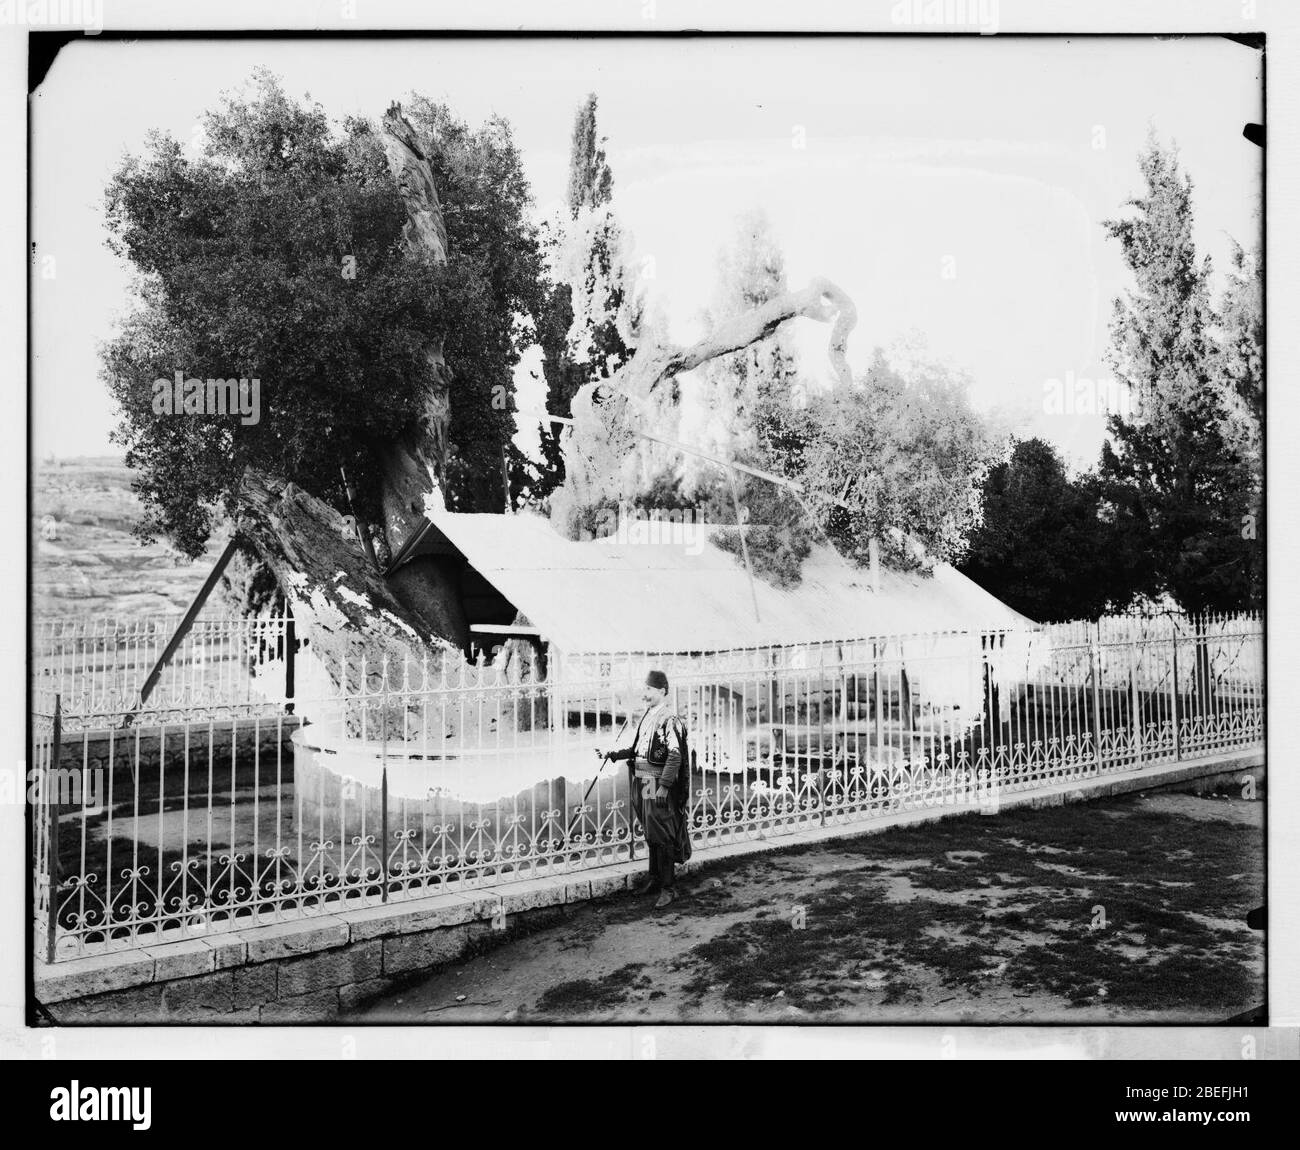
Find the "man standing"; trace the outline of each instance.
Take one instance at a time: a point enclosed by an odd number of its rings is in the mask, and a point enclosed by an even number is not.
[[[685,725],[668,700],[668,677],[658,669],[648,673],[642,698],[647,706],[630,747],[604,753],[604,759],[629,762],[629,791],[634,815],[644,831],[649,850],[649,874],[636,889],[637,894],[660,892],[654,908],[664,908],[674,901],[674,864],[688,861],[691,851],[687,812],[690,767]]]

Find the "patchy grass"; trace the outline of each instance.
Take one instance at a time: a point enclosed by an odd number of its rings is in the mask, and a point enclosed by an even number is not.
[[[724,935],[691,948],[681,961],[688,996],[717,991],[728,1001],[747,1002],[778,995],[792,1005],[811,1012],[848,1006],[884,975],[890,1002],[916,1001],[921,994],[898,975],[919,965],[945,987],[978,988],[982,979],[1003,978],[1013,987],[1060,996],[1073,1006],[1096,1002],[1156,1011],[1233,1004],[1262,994],[1261,980],[1244,966],[1252,936],[1242,921],[1243,909],[1261,900],[1262,844],[1257,829],[1222,820],[1193,820],[1122,801],[1009,811],[995,817],[973,815],[832,843],[796,847],[748,864],[776,884],[804,858],[832,853],[849,858],[829,873],[827,888],[805,900],[802,930],[788,917],[762,910]],[[891,900],[881,876],[905,874],[911,898]],[[716,893],[703,889],[699,911],[716,910]],[[924,860],[924,864],[891,873],[889,861]],[[1229,918],[1240,926],[1215,930],[1204,918]],[[1024,936],[1053,935],[1051,943],[1025,944]]]
[[[797,1007],[813,1011],[848,1005],[862,990],[861,971],[889,974],[920,965],[945,987],[978,987],[980,979],[1003,978],[1014,987],[1057,995],[1075,1006],[1098,1001],[1152,1011],[1214,1007],[1262,997],[1261,979],[1246,966],[1253,950],[1243,911],[1262,900],[1262,841],[1257,829],[1224,820],[1194,820],[1122,801],[1009,811],[996,817],[972,816],[889,831],[844,842],[804,846],[781,852],[782,862],[831,852],[872,862],[835,868],[828,887],[804,901],[803,930],[785,918],[758,918],[734,926],[724,938],[697,945],[684,957],[689,995],[719,989],[725,998],[747,1002],[778,994]],[[889,897],[881,880],[889,859],[927,860],[902,870],[911,892],[904,901]],[[890,983],[893,1002],[917,998],[911,987]],[[1050,943],[1025,944],[1024,937],[1053,935]]]
[[[1070,939],[1025,949],[1011,980],[1021,987],[1048,988],[1078,1006],[1104,996],[1112,1005],[1159,1011],[1192,1006],[1210,1008],[1247,999],[1259,986],[1239,962],[1211,960],[1212,951],[1176,945],[1166,957],[1130,958],[1118,952],[1105,936]]]
[[[638,984],[640,972],[644,969],[645,963],[629,963],[600,980],[580,979],[568,981],[549,988],[544,992],[538,1002],[538,1010],[549,1013],[565,1013],[575,1009],[586,1012],[611,1008],[624,1002],[628,991]]]

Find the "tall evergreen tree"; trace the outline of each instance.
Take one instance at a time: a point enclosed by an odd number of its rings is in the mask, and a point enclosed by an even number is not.
[[[1135,287],[1115,303],[1110,362],[1137,399],[1133,415],[1113,414],[1108,423],[1110,441],[1103,447],[1100,470],[1104,495],[1114,506],[1117,525],[1142,540],[1151,560],[1145,591],[1153,597],[1168,593],[1185,611],[1232,610],[1258,605],[1262,592],[1260,539],[1251,526],[1259,487],[1258,460],[1250,447],[1253,395],[1263,396],[1257,362],[1243,348],[1259,335],[1249,316],[1247,275],[1229,295],[1229,340],[1222,344],[1219,322],[1210,301],[1210,261],[1198,258],[1193,240],[1192,182],[1180,169],[1176,154],[1152,138],[1139,161],[1147,192],[1129,202],[1136,215],[1103,222],[1108,234],[1118,240]]]
[[[550,246],[553,282],[540,311],[537,328],[547,392],[547,412],[569,418],[573,396],[583,384],[608,378],[629,360],[641,325],[641,302],[628,261],[627,241],[612,208],[613,177],[597,127],[597,97],[591,93],[577,111],[571,141],[566,219],[553,224]],[[563,482],[565,472],[561,443],[562,425],[554,424],[540,428],[544,468],[535,493],[546,496]]]
[[[595,93],[590,93],[576,114],[571,140],[568,192],[568,204],[571,218],[577,219],[583,209],[594,209],[610,202],[613,188],[612,172],[607,162],[604,147],[605,139],[599,136],[596,117],[597,99]]]
[[[1263,307],[1262,257],[1258,247],[1251,254],[1234,242],[1231,264],[1220,306],[1220,347],[1223,372],[1229,384],[1226,397],[1229,414],[1229,429],[1251,471],[1252,477],[1261,490],[1263,477],[1262,434],[1264,420]]]

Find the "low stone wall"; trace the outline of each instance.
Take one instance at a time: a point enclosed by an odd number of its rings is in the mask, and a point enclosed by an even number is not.
[[[237,932],[35,966],[34,991],[41,1018],[60,1024],[289,1024],[333,1021],[397,982],[455,960],[516,928],[541,928],[561,919],[569,906],[622,893],[646,865],[641,861],[602,866],[590,871],[324,914]],[[1001,793],[997,808],[1040,807],[1154,789],[1240,791],[1249,775],[1256,795],[1263,796],[1265,773],[1262,749],[1071,782],[1035,791]],[[975,803],[894,813],[883,817],[699,850],[691,866],[783,847],[847,837],[989,809]]]
[[[36,965],[36,997],[47,1017],[56,1023],[114,1025],[175,1022],[196,1024],[293,1023],[330,1021],[403,978],[457,959],[473,947],[518,925],[521,918],[531,927],[547,925],[563,916],[565,906],[623,891],[644,864],[618,864],[592,873],[516,883],[489,891],[445,895],[356,909],[148,948]]]
[[[278,766],[285,778],[292,778],[293,756],[292,735],[303,723],[293,715],[254,718],[244,717],[162,725],[150,723],[110,730],[64,731],[58,766],[66,771],[88,770],[118,774],[136,771],[148,776],[156,775],[162,765],[172,773],[179,763],[188,762],[192,769],[206,769],[210,761],[236,765],[241,770],[251,770],[256,759],[264,773],[274,774]]]

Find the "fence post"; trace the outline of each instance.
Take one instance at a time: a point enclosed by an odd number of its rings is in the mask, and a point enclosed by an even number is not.
[[[818,737],[819,762],[818,767],[818,792],[819,824],[824,827],[826,823],[826,800],[825,783],[829,777],[824,769],[826,745],[826,723],[825,719],[826,701],[826,678],[825,643],[819,645],[818,692],[819,696],[818,711],[819,726]],[[834,751],[832,747],[831,760],[831,771],[835,769]],[[835,698],[833,685],[831,691],[831,705],[833,711]]]
[[[381,765],[381,826],[379,858],[381,881],[381,902],[385,904],[388,900],[388,877],[386,861],[386,846],[388,839],[388,783],[387,779],[386,752],[385,757]]]
[[[57,893],[59,886],[59,815],[57,781],[58,775],[57,768],[61,761],[62,735],[61,694],[55,694],[52,740],[43,792],[49,814],[49,823],[47,845],[47,924],[46,955],[48,963],[53,964],[55,960],[57,921]],[[49,792],[53,786],[53,795]]]
[[[900,715],[904,736],[910,736],[914,729],[914,717],[912,711],[912,701],[911,686],[905,663],[900,662],[900,683],[899,687],[900,699]],[[911,746],[909,737],[908,748],[909,758]]]
[[[1092,729],[1094,744],[1094,754],[1098,774],[1103,769],[1101,738],[1100,674],[1100,647],[1096,641],[1091,645],[1090,654],[1092,689]]]
[[[285,662],[285,693],[286,699],[285,712],[290,715],[294,713],[295,677],[296,628],[291,606],[286,599],[285,610],[284,648]]]
[[[386,658],[383,667],[382,723],[381,758],[381,797],[379,857],[379,864],[381,887],[381,903],[387,903],[389,886],[387,869],[386,852],[388,837],[388,782],[387,778],[388,732],[390,718],[387,665]]]
[[[1175,761],[1181,761],[1180,703],[1179,696],[1179,681],[1177,647],[1177,633],[1175,629],[1171,640],[1172,652],[1172,704],[1175,754]]]
[[[874,723],[876,740],[876,758],[878,763],[883,763],[885,759],[883,743],[883,703],[882,664],[880,659],[878,642],[874,639],[872,645],[874,663],[872,681]]]
[[[996,767],[996,748],[999,735],[993,690],[993,679],[989,656],[989,652],[992,639],[990,633],[984,631],[981,635],[981,659],[980,668],[982,693],[981,710],[981,731],[989,776],[993,777]],[[974,781],[978,787],[980,769],[977,752],[972,764]]]

